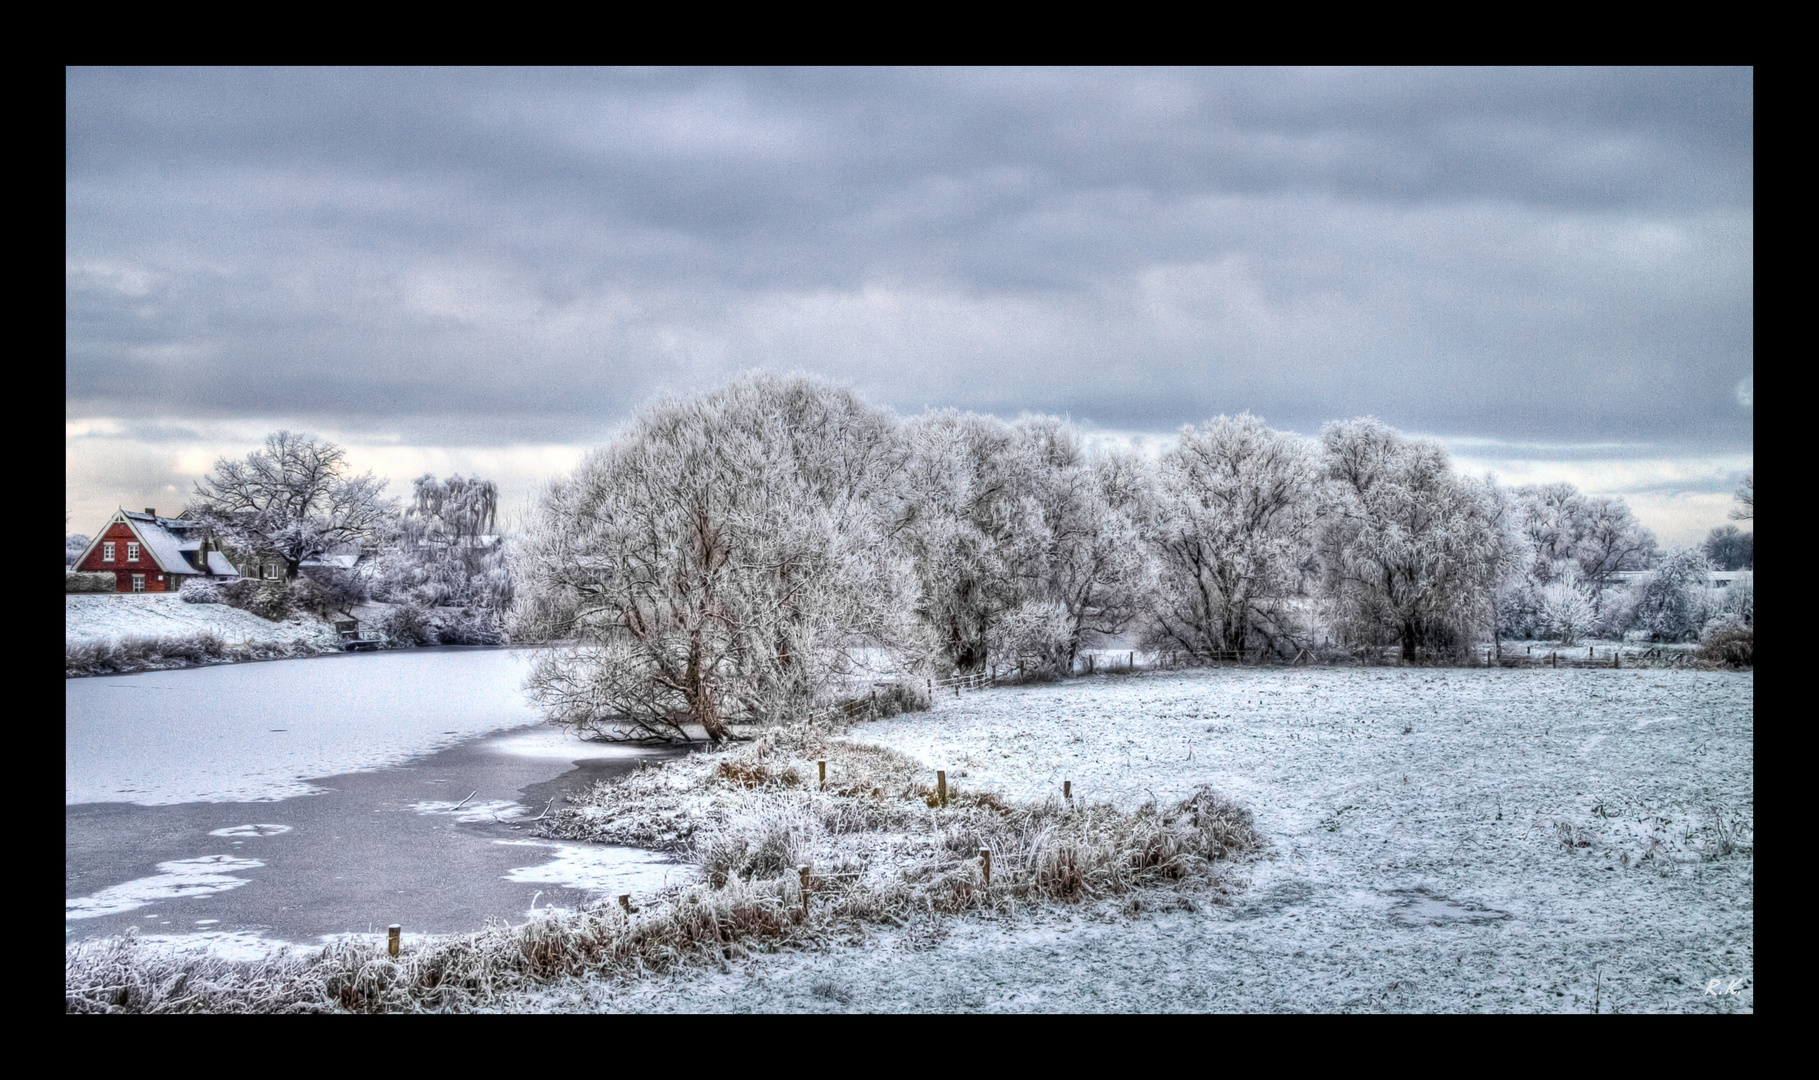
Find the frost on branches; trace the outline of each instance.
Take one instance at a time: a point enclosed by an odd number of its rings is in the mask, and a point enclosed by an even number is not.
[[[1319,476],[1313,449],[1295,435],[1270,429],[1249,413],[1215,418],[1200,428],[1184,427],[1178,445],[1161,458],[1158,488],[1161,493],[1149,534],[1158,558],[1159,587],[1145,639],[1147,645],[1201,661],[1221,652],[1247,652],[1258,636],[1268,643],[1286,642],[1292,637],[1287,602],[1299,589],[1300,569],[1311,549]]]
[[[856,649],[902,642],[915,587],[910,567],[889,541],[905,459],[892,417],[866,407],[853,393],[808,378],[754,375],[700,399],[664,402],[645,411],[629,431],[548,489],[525,537],[520,564],[521,610],[542,634],[573,640],[542,657],[529,681],[534,698],[552,717],[607,738],[685,740],[696,724],[716,743],[726,739],[730,722],[774,722],[809,709],[849,668]]]
[[[303,562],[343,546],[365,544],[387,534],[398,508],[395,500],[381,498],[385,483],[369,474],[348,476],[345,449],[308,435],[280,431],[266,438],[265,447],[240,460],[219,459],[210,474],[196,484],[190,510],[217,538],[251,556],[282,559],[287,579],[295,579]]]
[[[1520,548],[1500,517],[1493,487],[1454,476],[1444,449],[1432,441],[1408,439],[1371,418],[1328,424],[1321,435],[1329,503],[1323,512],[1319,543],[1327,594],[1336,599],[1345,630],[1371,644],[1399,642],[1402,657],[1458,654],[1471,639],[1472,631],[1493,622],[1498,583],[1515,567]]]

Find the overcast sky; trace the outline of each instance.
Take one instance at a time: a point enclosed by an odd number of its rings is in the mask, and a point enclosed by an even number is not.
[[[422,471],[491,475],[518,508],[541,479],[572,465],[654,394],[707,390],[746,368],[815,371],[906,415],[932,407],[1063,413],[1113,439],[1158,445],[1183,424],[1248,409],[1276,426],[1312,434],[1326,421],[1365,414],[1446,442],[1461,466],[1517,483],[1561,479],[1626,497],[1668,543],[1689,543],[1723,520],[1737,475],[1753,463],[1753,79],[1749,70],[1136,70],[138,71],[70,69],[66,105],[66,476],[70,531],[92,532],[118,504],[173,512],[217,455],[242,455],[280,425],[332,437],[403,493]]]

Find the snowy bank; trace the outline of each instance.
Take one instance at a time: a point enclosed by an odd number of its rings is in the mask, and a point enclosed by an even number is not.
[[[277,623],[224,604],[192,604],[183,602],[178,594],[66,594],[66,676],[79,676],[141,670],[157,670],[250,660],[316,655],[340,650],[338,636],[330,625],[305,614]]]

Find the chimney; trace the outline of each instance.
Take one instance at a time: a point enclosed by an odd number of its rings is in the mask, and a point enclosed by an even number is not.
[[[156,512],[154,508],[147,507],[149,508],[145,508],[145,514],[152,517],[156,518]]]

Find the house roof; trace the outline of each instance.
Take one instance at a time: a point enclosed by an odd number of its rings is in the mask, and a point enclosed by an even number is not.
[[[239,576],[239,571],[220,550],[210,550],[208,554],[208,572],[215,575],[226,576]]]

